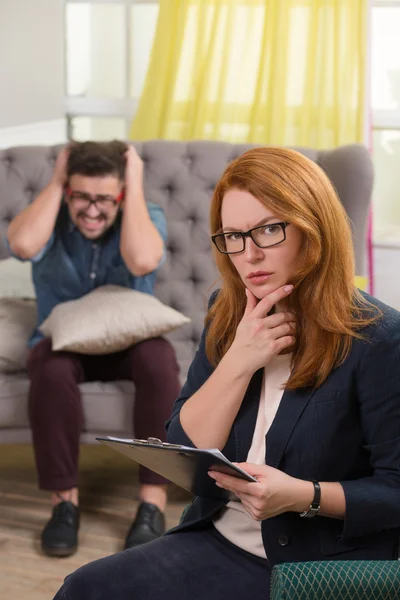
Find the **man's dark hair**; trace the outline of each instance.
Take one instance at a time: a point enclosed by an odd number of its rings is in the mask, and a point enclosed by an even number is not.
[[[67,168],[67,174],[68,178],[75,174],[78,174],[91,177],[98,176],[115,175],[122,181],[124,180],[126,163],[125,153],[127,149],[127,144],[121,141],[114,140],[109,142],[99,142],[89,141],[72,143],[69,148],[69,156]]]

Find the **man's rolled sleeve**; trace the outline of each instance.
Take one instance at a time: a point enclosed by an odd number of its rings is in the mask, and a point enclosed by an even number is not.
[[[26,262],[29,261],[33,263],[37,263],[46,255],[48,251],[51,247],[54,241],[55,236],[53,231],[49,240],[36,255],[29,259],[25,259],[19,256],[12,251],[9,241],[7,236],[5,236],[5,244],[8,251],[12,257],[22,262]]]

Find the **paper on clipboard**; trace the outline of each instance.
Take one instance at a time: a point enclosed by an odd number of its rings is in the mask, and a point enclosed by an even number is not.
[[[250,482],[257,482],[255,478],[236,465],[232,463],[217,449],[201,449],[162,442],[156,438],[149,438],[145,440],[137,440],[107,436],[95,438],[100,442],[113,448],[142,465],[163,476],[177,485],[197,496],[201,496],[217,498],[225,498],[229,496],[228,492],[216,486],[214,481],[208,476],[208,471],[213,470],[221,472],[244,479]]]

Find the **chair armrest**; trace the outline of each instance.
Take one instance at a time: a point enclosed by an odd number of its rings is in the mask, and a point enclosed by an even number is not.
[[[272,572],[271,587],[271,600],[398,600],[400,596],[400,561],[394,560],[392,561],[330,561],[295,563],[283,563],[274,567]]]

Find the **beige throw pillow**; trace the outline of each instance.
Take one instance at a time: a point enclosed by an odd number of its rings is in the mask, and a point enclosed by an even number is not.
[[[161,335],[190,322],[189,318],[169,307],[153,296],[141,292],[118,286],[109,285],[100,287],[79,299],[57,305],[46,320],[42,324],[40,328],[45,335],[52,338],[52,350],[66,350],[86,354],[106,354],[123,350],[140,341]]]
[[[11,298],[15,297],[22,298],[36,298],[35,291],[32,280],[32,264],[28,261],[23,262],[15,258],[11,257],[0,261],[0,298]]]
[[[36,300],[25,300],[17,298],[0,299],[0,373],[13,373],[25,370],[28,353],[27,343],[36,325],[37,315]]]

